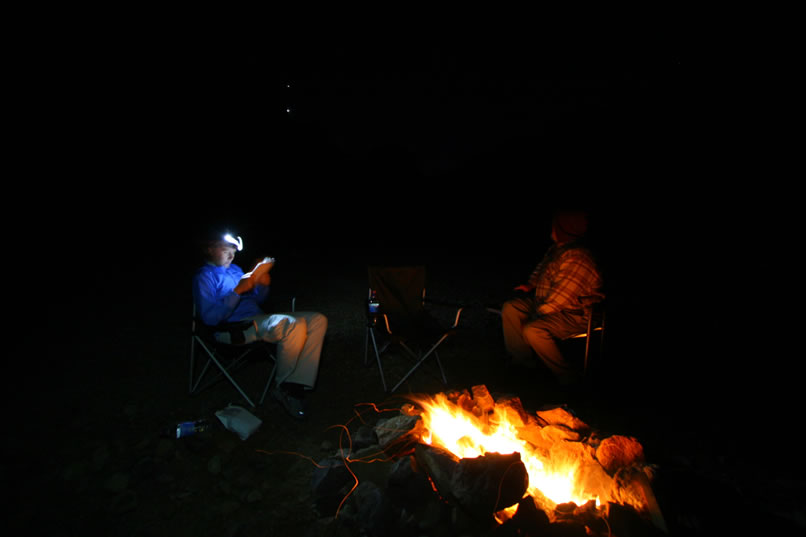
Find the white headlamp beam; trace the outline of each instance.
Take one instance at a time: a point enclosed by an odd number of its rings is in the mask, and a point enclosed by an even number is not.
[[[243,247],[243,239],[239,236],[236,238],[228,233],[223,236],[223,240],[226,242],[234,245],[238,251],[242,251]]]

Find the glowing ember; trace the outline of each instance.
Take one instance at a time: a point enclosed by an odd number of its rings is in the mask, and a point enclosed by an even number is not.
[[[422,431],[420,442],[444,449],[461,459],[479,457],[487,453],[510,454],[518,452],[529,476],[528,494],[544,509],[553,510],[557,505],[572,502],[579,506],[594,502],[597,507],[604,502],[625,503],[641,509],[646,507],[644,498],[630,496],[615,483],[612,456],[605,461],[604,455],[612,452],[611,446],[621,447],[618,442],[608,442],[612,439],[625,439],[629,445],[638,447],[631,460],[617,461],[623,468],[642,459],[643,455],[640,445],[633,439],[622,437],[611,437],[603,441],[584,435],[580,431],[591,432],[585,424],[563,409],[530,415],[524,412],[517,401],[494,402],[484,386],[473,388],[473,397],[467,392],[416,398],[414,402],[421,408]],[[618,453],[623,455],[626,451],[619,448]]]

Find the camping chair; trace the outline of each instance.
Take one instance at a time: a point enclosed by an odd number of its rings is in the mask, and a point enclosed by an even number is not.
[[[583,368],[583,376],[587,375],[590,366],[591,346],[591,337],[598,334],[599,342],[599,360],[603,356],[604,350],[605,314],[605,299],[601,296],[594,295],[578,297],[582,304],[588,320],[586,330],[581,332],[570,335],[561,341],[565,342],[585,339],[585,346]],[[486,311],[501,316],[501,311],[500,306],[488,306]]]
[[[254,352],[265,352],[269,357],[272,363],[272,367],[258,404],[263,403],[276,371],[276,358],[273,353],[273,344],[260,340],[249,343],[244,343],[244,332],[254,323],[248,320],[229,323],[222,323],[213,327],[204,324],[197,314],[195,301],[193,307],[190,360],[189,391],[191,395],[200,392],[224,377],[228,380],[252,407],[257,406],[231,374]],[[199,374],[195,376],[195,366],[197,346],[207,354],[207,361]],[[231,343],[224,343],[215,339],[214,333],[225,332],[230,334]],[[204,384],[200,386],[202,380],[212,364],[218,369],[218,373],[207,380]],[[295,310],[295,299],[292,299],[291,311]]]
[[[369,284],[364,364],[368,365],[370,340],[374,350],[384,391],[388,391],[380,355],[392,344],[396,344],[417,361],[391,390],[392,393],[433,354],[436,361],[444,384],[448,383],[437,349],[457,328],[463,308],[458,304],[450,304],[443,301],[439,302],[426,298],[425,277],[425,268],[421,266],[405,266],[401,267],[369,267]],[[426,307],[426,303],[457,307],[453,324],[449,327],[445,327],[434,318]],[[385,342],[379,349],[377,333],[385,335]]]
[[[585,347],[583,367],[583,375],[587,375],[589,367],[589,360],[591,352],[591,338],[598,334],[599,342],[599,360],[603,356],[604,350],[605,314],[605,300],[600,296],[582,296],[580,298],[588,320],[586,331],[568,336],[564,341],[585,339]]]

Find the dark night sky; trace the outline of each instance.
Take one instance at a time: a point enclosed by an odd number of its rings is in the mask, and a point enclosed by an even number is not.
[[[587,35],[529,32],[491,34],[479,31],[420,34],[287,33],[281,38],[254,27],[196,35],[171,31],[160,37],[138,32],[126,39],[93,39],[64,59],[59,83],[71,90],[62,104],[64,138],[76,142],[62,160],[74,178],[58,183],[48,215],[55,234],[68,238],[90,232],[103,245],[99,257],[124,269],[138,270],[154,261],[180,267],[194,256],[194,239],[211,228],[231,227],[257,249],[279,256],[298,250],[345,257],[365,248],[420,249],[460,258],[482,254],[493,263],[520,256],[531,264],[547,244],[549,214],[556,206],[577,205],[592,211],[592,226],[609,255],[650,280],[662,277],[636,267],[673,272],[683,258],[700,256],[696,235],[715,221],[713,199],[703,193],[699,160],[710,134],[708,94],[684,33],[649,28],[642,32]],[[138,254],[144,243],[153,248],[152,254]]]
[[[463,35],[445,32],[428,39],[416,32],[366,35],[337,30],[314,38],[305,33],[274,36],[278,21],[265,33],[260,27],[206,30],[195,35],[170,31],[158,38],[143,29],[121,38],[94,38],[62,55],[53,75],[58,128],[51,135],[65,142],[65,151],[48,156],[62,172],[43,211],[44,233],[64,245],[64,259],[72,259],[78,247],[89,246],[95,270],[75,263],[76,278],[147,274],[184,284],[195,252],[194,240],[209,228],[233,227],[254,250],[281,257],[299,251],[327,261],[357,259],[363,249],[422,250],[447,258],[533,263],[547,245],[549,212],[559,205],[575,204],[591,210],[595,234],[625,290],[674,328],[676,346],[707,345],[717,378],[736,356],[725,349],[739,346],[752,355],[750,337],[730,338],[728,348],[709,334],[730,332],[749,309],[744,297],[759,298],[772,280],[764,271],[776,261],[757,252],[762,226],[787,227],[740,178],[749,154],[729,130],[742,119],[732,108],[729,122],[722,115],[737,81],[714,89],[714,62],[706,69],[684,30],[667,31],[648,26],[641,32],[588,35],[515,31],[493,35],[476,26]],[[776,320],[767,316],[746,332],[768,334]]]
[[[651,29],[639,33],[579,36],[572,34],[447,32],[424,35],[373,33],[284,34],[283,39],[253,27],[250,31],[151,34],[137,33],[126,38],[95,39],[65,57],[60,84],[72,90],[62,104],[64,137],[76,142],[62,160],[74,178],[59,183],[47,220],[55,235],[67,238],[65,255],[71,255],[74,237],[92,235],[99,264],[134,274],[151,273],[153,265],[174,267],[177,280],[198,263],[196,240],[210,229],[229,228],[244,237],[252,251],[287,259],[298,254],[315,262],[360,259],[367,251],[424,252],[436,261],[472,259],[531,268],[548,245],[549,215],[557,206],[578,206],[590,210],[592,233],[620,279],[634,292],[649,293],[657,281],[683,290],[691,257],[704,267],[700,243],[689,240],[712,219],[692,164],[702,152],[704,96],[685,36]]]
[[[431,236],[450,234],[457,249],[489,250],[499,248],[515,235],[546,234],[546,217],[556,205],[580,204],[597,214],[602,229],[617,236],[668,227],[665,207],[676,200],[688,201],[689,178],[683,177],[696,129],[690,122],[695,82],[683,40],[678,35],[648,31],[620,39],[529,34],[437,33],[435,38],[402,34],[288,34],[282,39],[254,30],[235,30],[190,37],[182,33],[155,41],[146,35],[108,51],[92,41],[78,69],[67,69],[83,109],[68,112],[87,139],[81,151],[69,154],[88,177],[111,177],[101,188],[101,201],[74,200],[74,184],[64,187],[70,203],[60,200],[54,213],[79,227],[122,240],[142,236],[191,237],[212,226],[230,226],[277,249],[288,245],[288,221],[303,235],[316,237],[315,249],[340,250],[384,239],[389,244],[442,244]]]

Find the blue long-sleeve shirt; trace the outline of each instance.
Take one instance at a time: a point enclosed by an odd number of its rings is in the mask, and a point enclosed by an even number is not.
[[[198,269],[193,279],[193,294],[197,310],[203,323],[209,326],[214,326],[222,322],[233,322],[254,316],[265,314],[259,305],[267,298],[269,291],[269,286],[256,285],[251,291],[239,295],[233,291],[244,273],[239,266],[232,264],[228,267],[221,267],[207,263]]]

